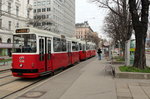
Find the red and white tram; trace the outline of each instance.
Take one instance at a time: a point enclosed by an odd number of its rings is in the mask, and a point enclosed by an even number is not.
[[[32,78],[38,77],[44,75],[51,73],[58,69],[63,68],[80,61],[86,58],[89,58],[90,56],[88,53],[90,50],[89,46],[88,48],[89,48],[87,52],[86,53],[85,47],[86,47],[85,43],[77,41],[76,39],[69,38],[64,36],[53,33],[48,31],[36,29],[34,28],[30,28],[26,27],[28,28],[16,29],[16,30],[13,36],[14,46],[14,51],[12,55],[12,72],[13,76],[17,77]],[[80,45],[81,43],[83,47],[80,48]],[[80,49],[80,51],[79,52],[79,47]],[[87,57],[85,56],[88,55]]]

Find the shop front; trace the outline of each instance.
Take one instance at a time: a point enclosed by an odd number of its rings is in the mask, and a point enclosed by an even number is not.
[[[0,56],[10,56],[11,58],[12,52],[12,48],[13,44],[4,43],[0,43]]]

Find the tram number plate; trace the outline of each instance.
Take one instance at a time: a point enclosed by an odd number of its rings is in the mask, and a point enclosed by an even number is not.
[[[19,77],[20,76],[24,75],[22,73],[18,73]]]

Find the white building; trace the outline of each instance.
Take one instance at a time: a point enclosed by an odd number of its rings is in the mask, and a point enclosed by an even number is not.
[[[0,56],[3,55],[10,55],[11,50],[12,46],[12,37],[13,31],[17,28],[27,26],[29,25],[27,24],[30,18],[33,18],[33,11],[32,7],[33,3],[33,0],[0,0],[0,12],[1,10],[0,15]]]
[[[39,28],[47,30],[60,34],[64,35],[71,36],[75,33],[75,0],[34,0],[34,18],[35,20],[33,22],[34,26]]]

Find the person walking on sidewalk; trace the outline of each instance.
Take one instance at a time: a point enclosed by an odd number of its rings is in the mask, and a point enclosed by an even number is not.
[[[100,48],[99,48],[97,52],[99,60],[101,60],[101,54],[102,52]]]

